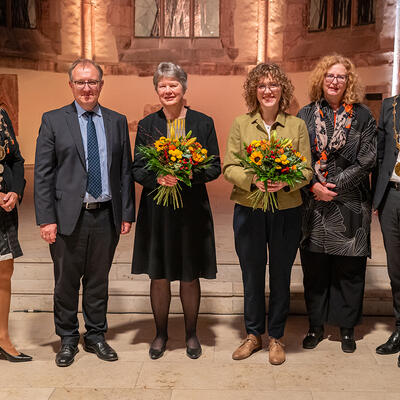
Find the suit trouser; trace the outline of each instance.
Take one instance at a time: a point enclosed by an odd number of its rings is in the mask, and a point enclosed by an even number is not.
[[[394,188],[390,188],[385,196],[383,206],[379,211],[379,218],[381,226],[387,258],[388,273],[389,275],[392,291],[394,312],[396,320],[396,327],[400,329],[400,191],[396,191]]]
[[[85,343],[94,343],[104,340],[104,334],[107,330],[107,322],[106,318],[108,295],[108,277],[117,243],[119,239],[114,226],[111,207],[93,210],[82,210],[74,232],[70,235],[57,234],[56,242],[49,246],[54,265],[55,286],[54,293],[54,315],[56,332],[61,338],[62,344],[77,344],[79,340],[79,323],[77,318],[80,283],[82,279],[82,307],[86,330],[85,337]]]
[[[265,297],[265,279],[267,259],[267,246],[269,255],[269,286],[270,290],[268,320],[268,335],[277,339],[283,336],[290,305],[290,283],[291,271],[298,247],[301,233],[301,207],[284,210],[277,210],[273,213],[268,211],[256,210],[236,204],[234,210],[234,216],[233,223],[235,239],[235,246],[241,267],[244,290],[244,317],[247,334],[261,335],[265,333],[266,310]]]
[[[303,271],[304,294],[310,326],[321,326],[327,323],[345,328],[352,328],[361,321],[364,290],[365,285],[366,257],[339,256],[313,252],[301,249],[300,252]]]

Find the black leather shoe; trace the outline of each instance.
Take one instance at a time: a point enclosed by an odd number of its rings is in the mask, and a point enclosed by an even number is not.
[[[3,349],[0,346],[0,358],[3,358],[10,362],[23,362],[32,361],[32,357],[28,355],[21,353],[19,355],[15,356],[8,353]]]
[[[356,349],[356,343],[354,339],[354,329],[352,328],[340,328],[341,338],[341,347],[343,352],[348,353],[353,353]]]
[[[155,360],[161,358],[164,354],[166,347],[166,341],[161,348],[162,349],[157,349],[150,347],[149,351],[149,355],[151,359]]]
[[[306,349],[313,349],[323,340],[324,334],[324,330],[322,326],[318,327],[310,327],[310,328],[306,336],[303,341],[303,348]]]
[[[400,330],[395,330],[391,335],[387,341],[387,342],[381,345],[376,348],[376,353],[382,355],[395,354],[399,352],[400,350]]]
[[[197,359],[201,356],[202,352],[202,349],[200,345],[198,347],[192,348],[187,346],[186,349],[186,354],[189,358],[193,359]]]
[[[75,356],[79,351],[77,345],[65,344],[64,343],[59,351],[56,356],[56,357],[55,361],[57,366],[61,367],[65,367],[69,366],[74,362],[74,358]]]
[[[103,341],[92,344],[84,343],[84,350],[91,353],[95,353],[99,358],[105,361],[114,361],[118,360],[118,356],[117,354],[107,342]]]

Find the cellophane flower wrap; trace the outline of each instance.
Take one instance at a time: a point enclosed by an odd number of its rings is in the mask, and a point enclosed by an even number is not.
[[[249,144],[244,144],[245,156],[239,154],[235,154],[240,161],[240,163],[245,169],[254,173],[259,181],[283,182],[292,187],[297,183],[305,179],[302,172],[306,167],[306,158],[293,147],[291,140],[284,138],[278,138],[275,130],[272,130],[269,140],[254,140]],[[258,189],[250,194],[253,210],[261,206],[264,211],[268,210],[274,212],[278,207],[276,193],[267,191],[263,192]]]
[[[200,143],[196,141],[196,137],[191,138],[192,131],[189,131],[185,137],[176,137],[172,130],[170,138],[162,136],[151,145],[140,145],[137,150],[147,162],[146,168],[155,172],[158,177],[169,175],[173,176],[191,188],[191,179],[192,174],[199,170],[208,168],[214,156],[208,156],[208,151]],[[155,188],[156,193],[154,199],[158,205],[167,206],[172,205],[175,210],[184,206],[181,193],[182,188],[179,183],[171,187],[159,185]]]

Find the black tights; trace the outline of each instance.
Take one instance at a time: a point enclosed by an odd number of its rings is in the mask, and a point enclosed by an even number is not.
[[[151,304],[155,322],[156,330],[156,336],[151,346],[154,349],[161,349],[168,338],[168,317],[171,298],[170,281],[163,279],[151,280],[150,292]],[[201,293],[199,279],[188,282],[180,281],[180,295],[184,316],[186,336],[186,343],[188,347],[195,348],[200,345],[196,333],[197,321],[200,303],[200,297]]]

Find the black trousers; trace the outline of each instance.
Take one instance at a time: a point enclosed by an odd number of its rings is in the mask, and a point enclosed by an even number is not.
[[[104,335],[107,330],[107,322],[106,318],[108,295],[108,277],[116,247],[119,239],[114,226],[111,207],[103,209],[91,210],[82,210],[81,214],[74,232],[69,236],[57,234],[56,242],[50,245],[50,250],[54,265],[55,286],[54,293],[54,315],[56,332],[61,338],[62,344],[77,344],[79,340],[79,324],[77,316],[80,284],[82,279],[82,307],[86,330],[85,337],[85,343],[94,343],[104,340]]]
[[[304,285],[304,294],[310,326],[320,326],[327,322],[327,323],[345,328],[352,328],[361,321],[365,281],[366,261],[368,257],[357,257],[330,255],[323,253],[312,252],[301,249],[300,253],[304,277],[303,281]]]
[[[266,317],[265,290],[265,279],[267,259],[267,247],[269,255],[269,282],[270,292],[268,318],[268,335],[277,339],[283,336],[290,305],[290,283],[291,271],[298,247],[301,233],[301,207],[284,210],[277,210],[273,213],[268,211],[256,210],[236,204],[234,210],[233,226],[235,239],[235,246],[241,267],[244,289],[244,317],[247,334],[261,335],[265,333]]]
[[[400,191],[391,188],[385,197],[383,207],[379,211],[379,216],[387,258],[388,272],[392,290],[394,313],[396,320],[396,328],[400,328]]]

